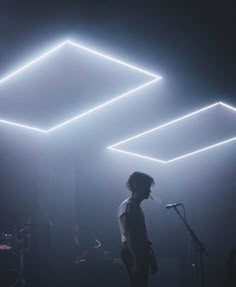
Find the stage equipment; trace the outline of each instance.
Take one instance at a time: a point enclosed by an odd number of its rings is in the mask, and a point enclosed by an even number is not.
[[[194,267],[197,274],[195,275],[198,275],[199,270],[200,272],[201,287],[205,287],[204,265],[204,256],[208,256],[208,253],[206,249],[201,242],[196,234],[193,230],[188,224],[185,212],[185,208],[183,204],[174,204],[174,206],[172,206],[181,219],[188,231],[191,237],[193,243],[196,248],[197,253],[198,252],[200,264],[200,268],[198,265],[198,263],[193,263],[192,266]],[[184,215],[181,214],[177,207],[180,205],[182,205],[184,209]]]
[[[171,204],[167,204],[166,207],[168,209],[175,207],[180,206],[183,204],[181,203],[175,203]]]
[[[0,233],[0,254],[1,272],[5,272],[1,277],[2,281],[3,280],[2,284],[6,284],[6,286],[14,287],[18,286],[21,287],[26,285],[24,278],[24,257],[25,253],[30,251],[31,242],[30,225],[29,221],[23,228],[18,231],[14,229],[11,233]]]

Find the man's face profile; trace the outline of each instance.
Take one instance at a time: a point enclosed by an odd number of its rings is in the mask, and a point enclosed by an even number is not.
[[[137,187],[137,192],[139,193],[140,197],[144,199],[148,199],[151,192],[151,184],[147,183],[145,184],[143,184]]]

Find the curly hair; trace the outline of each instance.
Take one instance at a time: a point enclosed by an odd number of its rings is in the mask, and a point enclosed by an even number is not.
[[[135,171],[137,172],[135,172],[129,176],[129,178],[126,184],[127,188],[131,191],[133,191],[134,190],[136,186],[142,186],[147,184],[151,184],[149,185],[152,186],[155,184],[154,179],[150,176],[144,173]]]

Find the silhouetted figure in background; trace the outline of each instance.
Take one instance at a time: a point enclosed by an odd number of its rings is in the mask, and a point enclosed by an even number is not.
[[[140,205],[143,200],[149,198],[151,192],[151,188],[154,184],[153,178],[146,174],[139,172],[135,172],[128,178],[127,187],[131,192],[131,197],[122,202],[118,210],[118,217],[122,243],[122,250],[121,254],[123,262],[128,272],[131,287],[146,287],[148,284],[149,268],[152,267],[152,273],[156,273],[157,269],[153,252],[150,246],[151,243],[148,239],[144,215]],[[152,266],[149,266],[153,262]]]

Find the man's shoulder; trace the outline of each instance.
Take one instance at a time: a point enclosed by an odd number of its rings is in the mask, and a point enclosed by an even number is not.
[[[131,198],[128,198],[126,199],[120,204],[119,209],[125,207],[133,206],[132,205],[132,203]]]
[[[128,214],[135,208],[135,205],[130,198],[128,198],[124,200],[120,205],[118,209],[118,215],[119,217],[125,213]]]

